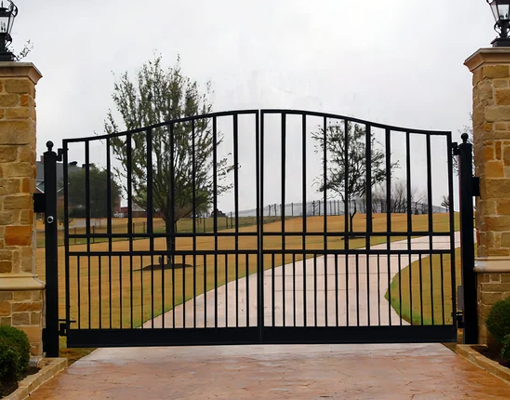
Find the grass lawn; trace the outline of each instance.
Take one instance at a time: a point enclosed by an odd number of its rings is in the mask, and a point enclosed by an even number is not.
[[[385,297],[390,300],[393,308],[403,319],[414,325],[422,325],[443,324],[443,310],[444,312],[444,323],[452,324],[451,271],[451,255],[434,255],[430,257],[424,257],[420,260],[415,261],[395,276]],[[460,248],[457,248],[455,254],[455,263],[456,285],[460,285],[461,276]],[[422,278],[420,288],[420,274]],[[442,308],[444,298],[444,310]],[[423,310],[421,305],[423,300]]]
[[[215,272],[215,257],[212,251],[208,256],[198,256],[176,257],[175,263],[193,264],[195,268],[167,270],[141,271],[142,267],[157,263],[156,257],[124,256],[120,263],[118,258],[87,256],[70,258],[71,319],[78,320],[82,328],[105,328],[136,327],[155,316],[167,311],[179,304],[215,287],[215,279],[219,286],[257,271],[257,255],[217,255],[217,267]],[[273,232],[277,235],[264,237],[264,249],[282,249],[281,221],[269,222],[264,225],[264,232]],[[59,270],[60,318],[65,318],[65,300],[64,247],[59,247]],[[344,232],[344,216],[329,216],[327,220],[328,232]],[[307,217],[307,232],[324,232],[324,217]],[[307,251],[324,249],[324,237],[307,235],[305,239]],[[391,217],[392,231],[407,231],[407,218],[405,214],[396,214]],[[433,221],[435,231],[449,231],[448,214],[435,214]],[[284,221],[286,232],[303,232],[303,218],[299,217]],[[413,231],[428,231],[428,219],[426,215],[412,216]],[[273,266],[271,256],[264,257],[264,268],[267,269],[293,261],[290,254],[285,259],[277,253]],[[214,237],[197,237],[196,246],[197,250],[214,250]],[[257,240],[255,235],[251,237],[239,237],[238,248],[248,250],[256,248]],[[386,214],[373,217],[373,228],[375,232],[386,232]],[[235,249],[235,241],[233,237],[218,237],[218,248],[224,250]],[[44,248],[37,248],[37,272],[44,281]],[[302,236],[285,238],[286,249],[302,249]],[[179,238],[176,242],[177,250],[193,250],[192,238]],[[354,219],[354,231],[365,231],[367,216],[359,214]],[[344,249],[344,243],[341,237],[328,237],[328,249]],[[133,242],[133,250],[149,250],[150,242],[146,239],[141,239]],[[129,252],[129,241],[113,242],[113,250]],[[367,244],[364,238],[350,240],[350,248],[362,248]],[[91,244],[91,251],[108,251],[108,243]],[[153,240],[155,249],[164,250],[166,246],[164,237]],[[371,238],[372,245],[386,242],[385,236]],[[86,251],[86,245],[71,245],[70,251]],[[252,225],[240,228],[241,232],[256,232],[256,227]],[[392,237],[391,240],[401,240],[405,237]],[[172,281],[175,281],[175,294],[172,290]],[[296,260],[301,260],[304,255],[296,255]],[[78,300],[82,304],[78,315]],[[226,229],[221,232],[233,232]],[[163,299],[163,285],[165,289]]]

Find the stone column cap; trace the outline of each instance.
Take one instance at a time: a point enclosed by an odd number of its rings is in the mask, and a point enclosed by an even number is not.
[[[467,59],[464,64],[469,68],[471,73],[482,65],[506,64],[510,64],[510,47],[497,47],[495,48],[482,48],[478,50]]]
[[[41,73],[33,63],[29,62],[18,62],[0,62],[0,76],[5,77],[27,77],[32,80],[35,85],[43,75]]]
[[[0,291],[17,290],[41,290],[45,288],[45,284],[38,279],[37,275],[31,274],[10,274],[0,274]]]
[[[510,272],[510,257],[480,257],[475,259],[475,272],[480,273],[503,273]]]

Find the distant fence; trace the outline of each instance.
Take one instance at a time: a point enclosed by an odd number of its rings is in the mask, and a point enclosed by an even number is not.
[[[302,203],[288,203],[284,205],[284,211],[281,204],[272,204],[266,205],[263,209],[262,215],[270,217],[280,217],[284,214],[287,217],[297,217],[305,215],[308,216],[341,215],[345,215],[345,208],[342,200],[329,200],[325,202],[322,200],[307,202],[304,207]],[[415,215],[424,214],[428,213],[428,204],[421,202],[411,202],[411,213]],[[366,213],[366,203],[363,199],[349,202],[349,212],[352,212],[355,208],[358,213],[362,214]],[[372,213],[387,213],[388,204],[384,201],[378,201],[376,200],[372,202]],[[390,213],[407,213],[407,204],[390,204]],[[239,217],[257,216],[257,209],[239,211]],[[446,208],[438,206],[432,206],[432,213],[441,213],[448,212]],[[227,215],[233,215],[232,212]]]

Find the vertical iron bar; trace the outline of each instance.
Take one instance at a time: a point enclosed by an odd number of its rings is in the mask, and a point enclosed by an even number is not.
[[[246,327],[250,327],[250,302],[249,283],[249,279],[250,275],[249,268],[249,255],[247,252],[246,257],[246,267],[245,265],[246,271]]]
[[[119,255],[119,297],[120,317],[120,323],[119,323],[121,330],[123,327],[123,307],[122,288],[122,256]]]
[[[275,256],[274,252],[271,256],[272,263],[271,264],[272,283],[271,288],[271,296],[272,300],[271,303],[272,311],[271,316],[272,314],[272,327],[275,327],[275,276]]]
[[[195,120],[191,120],[192,140],[192,175],[193,197],[192,201],[193,203],[193,236],[192,240],[193,250],[193,258],[192,256],[193,264],[193,327],[196,328],[196,232],[197,234],[196,225],[197,212],[196,195],[196,143]],[[185,275],[185,264],[184,262],[183,273]],[[216,168],[215,164],[212,168]]]
[[[423,311],[423,283],[422,264],[422,255],[420,252],[419,257],[419,277],[420,297],[420,306],[421,322],[422,327],[423,325],[424,320]]]
[[[170,235],[170,243],[172,243],[171,249],[169,249],[167,244],[167,263],[171,265],[172,281],[172,328],[176,328],[176,321],[175,310],[176,302],[175,267],[175,262],[176,238],[175,233],[176,229],[175,218],[175,139],[174,135],[175,131],[175,125],[172,121],[170,124],[169,136],[170,154],[170,193],[166,196],[167,204],[166,204],[168,210],[169,207],[170,220],[164,222],[167,224],[171,224],[170,229],[165,225],[165,231],[166,235]],[[168,244],[168,236],[165,237]]]
[[[154,213],[153,196],[153,160],[152,156],[153,148],[153,142],[152,129],[148,129],[146,133],[147,165],[146,163],[147,183],[147,196],[146,207],[147,229],[147,233],[149,236],[149,243],[151,256],[150,257],[151,263],[150,261],[151,267],[154,263],[153,255],[154,253],[154,239],[153,222],[154,218],[153,211]],[[163,315],[165,310],[165,273],[164,256],[161,256],[161,274],[162,296],[161,303]],[[141,303],[142,321],[143,323],[143,295],[142,296]],[[162,328],[165,328],[165,318],[162,316]],[[143,278],[142,277],[141,293],[143,294]],[[139,272],[143,276],[143,269]],[[140,265],[143,268],[143,264]],[[141,261],[143,261],[142,257]]]
[[[64,239],[65,261],[65,298],[66,306],[65,313],[66,323],[69,327],[71,318],[70,314],[71,308],[70,281],[69,235],[69,202],[68,195],[69,197],[68,178],[68,144],[64,139],[62,152],[63,172],[64,205]],[[77,290],[78,300],[78,329],[81,327],[80,296],[79,267],[77,270],[77,284],[78,292]],[[58,228],[57,230],[57,246],[58,244]],[[56,158],[55,160],[55,170],[56,168]]]
[[[106,160],[107,183],[107,224],[108,244],[108,248],[109,256],[108,254],[109,282],[109,326],[112,330],[112,264],[112,259],[111,254],[113,250],[112,237],[112,210],[113,206],[112,201],[112,189],[111,185],[112,181],[111,168],[111,149],[110,138],[106,138],[106,154],[107,162]]]
[[[102,256],[98,256],[98,305],[99,329],[103,328],[102,327],[102,278],[101,257]]]
[[[348,252],[349,246],[349,235],[353,227],[350,226],[349,198],[349,136],[349,128],[350,126],[348,121],[344,119],[344,153],[343,157],[344,165],[344,223],[345,226],[344,247]],[[348,254],[346,254],[346,267],[348,264]]]
[[[473,198],[472,175],[472,144],[468,142],[468,135],[463,133],[462,138],[463,143],[459,145],[459,174],[460,188],[461,240],[462,289],[463,287],[464,307],[463,313],[464,319],[464,344],[473,344],[477,343],[478,337],[477,292],[476,277],[474,270],[474,242],[473,233],[474,229],[473,216]],[[451,263],[452,275],[452,283],[455,279],[455,266],[453,258]],[[455,322],[456,309],[452,308],[452,318]],[[453,288],[453,298],[455,298],[455,285]],[[454,251],[452,248],[452,259],[454,256]],[[452,198],[450,198],[450,205],[452,202]]]
[[[357,323],[357,327],[361,326],[360,325],[360,317],[359,290],[359,254],[355,254],[356,264],[356,307]]]
[[[378,253],[377,258],[377,272],[378,292],[378,325],[381,326],[381,304],[380,281],[380,256]]]
[[[282,280],[283,290],[282,294],[283,302],[282,306],[283,318],[283,326],[285,327],[286,323],[285,319],[286,315],[286,304],[285,283],[286,273],[285,269],[286,259],[285,248],[286,250],[285,219],[285,203],[286,199],[285,194],[286,184],[285,186],[286,174],[286,113],[282,113],[281,120],[281,167],[281,223],[282,245],[282,265],[283,275]]]
[[[440,254],[441,277],[441,294],[442,314],[442,325],[445,325],[445,310],[444,291],[444,269],[443,254]]]
[[[292,254],[293,270],[293,283],[292,287],[293,295],[293,326],[296,327],[296,300],[296,270],[295,266],[296,260],[296,254],[294,253]]]
[[[207,257],[204,253],[203,258],[203,266],[204,272],[203,270],[204,280],[204,328],[207,328],[207,304],[208,306],[207,299]]]
[[[92,329],[91,322],[91,279],[90,252],[91,224],[90,217],[91,219],[90,200],[90,171],[89,146],[90,142],[86,140],[85,145],[85,180],[86,214],[86,224],[87,246],[87,266],[88,304],[88,329]]]
[[[314,301],[314,323],[316,328],[317,326],[317,308],[318,310],[317,303],[318,296],[317,289],[317,255],[318,254],[314,253]]]
[[[323,151],[323,171],[324,193],[324,209],[323,234],[324,234],[323,238],[324,244],[323,243],[324,257],[324,268],[325,290],[324,294],[325,298],[325,304],[324,308],[325,316],[325,326],[328,326],[328,267],[327,269],[328,261],[328,256],[327,252],[328,246],[328,239],[327,208],[327,119],[325,116],[323,119],[323,128],[324,134],[323,138],[324,142]]]
[[[46,327],[44,330],[44,349],[49,357],[59,357],[59,310],[58,279],[58,229],[57,206],[57,154],[52,150],[53,146],[53,142],[47,142],[47,146],[48,150],[44,153],[45,201],[45,254],[46,288]],[[66,298],[69,298],[69,272],[66,265]],[[68,314],[69,303],[67,299],[66,308],[66,315]],[[64,182],[68,182],[66,173],[64,176]],[[67,323],[69,323],[69,318],[66,316]],[[66,224],[66,232],[69,228]]]
[[[218,194],[218,186],[217,167],[218,163],[217,156],[218,139],[217,128],[217,117],[213,117],[213,189],[213,196],[214,218],[213,222],[214,238],[214,310],[214,327],[217,328],[218,326],[218,294],[217,290],[218,284],[218,235],[218,224],[217,220],[218,206],[217,200]]]
[[[365,129],[366,135],[366,229],[367,233],[366,240],[366,249],[370,251],[370,245],[372,230],[373,223],[372,218],[372,179],[371,162],[372,148],[371,150],[372,142],[372,133],[370,125],[366,125]]]
[[[402,281],[401,276],[402,278],[401,271],[401,254],[399,254],[398,257],[399,284],[399,309],[400,323],[401,327],[403,325],[402,310]],[[410,265],[409,268],[411,268]]]
[[[128,216],[128,228],[129,248],[130,254],[129,258],[130,274],[130,327],[133,328],[133,267],[132,262],[133,242],[133,230],[132,197],[132,136],[128,134],[126,137],[126,148],[127,160],[126,164],[127,172],[127,194]],[[152,321],[154,317],[154,311],[152,310]],[[152,309],[154,305],[152,302]],[[151,267],[151,273],[152,271],[152,265]],[[151,286],[153,283],[151,280]]]
[[[257,218],[257,249],[256,262],[257,268],[256,272],[257,276],[257,285],[256,289],[257,297],[257,324],[259,335],[259,341],[262,342],[262,331],[264,320],[263,303],[264,305],[263,290],[263,278],[264,264],[263,241],[263,226],[264,214],[262,177],[263,171],[263,163],[261,160],[261,148],[263,144],[263,112],[257,111],[255,121],[256,128],[255,131],[256,167],[256,174]]]
[[[239,325],[239,269],[239,262],[239,143],[238,120],[238,115],[234,113],[233,120],[233,135],[234,157],[234,163],[235,167],[234,172],[234,200],[235,222],[235,273],[236,281],[235,285],[236,289],[236,293],[235,297],[236,303],[235,307],[236,319],[236,327],[240,326]]]
[[[304,211],[302,212],[303,217],[302,242],[303,260],[303,305],[304,326],[307,327],[307,288],[306,247],[307,223],[307,212],[306,208],[307,202],[307,172],[306,170],[307,166],[306,145],[307,141],[306,134],[307,127],[306,123],[307,121],[306,114],[302,114],[302,197]]]
[[[432,175],[431,144],[431,140],[430,135],[426,135],[427,159],[427,186],[428,208],[429,241],[429,259],[430,275],[431,279],[430,283],[431,287],[431,311],[432,325],[434,325],[434,310],[433,287],[432,257],[433,243],[433,238],[434,228],[433,223],[432,184]]]
[[[182,269],[181,267],[182,275],[182,309],[183,307],[182,320],[183,324],[182,327],[186,329],[186,270],[185,272],[186,264],[186,255],[182,255],[181,257],[182,263]]]
[[[410,132],[406,132],[406,178],[407,200],[407,240],[409,255],[408,263],[409,265],[409,290],[410,294],[409,298],[410,314],[411,325],[415,324],[414,323],[413,318],[413,302],[412,279],[411,256],[412,245],[411,241],[412,231],[412,201],[411,178],[411,160],[410,149],[411,149],[410,142]]]
[[[339,277],[338,272],[338,254],[336,254],[335,257],[335,303],[336,323],[336,327],[340,326],[339,325],[339,308],[338,289],[338,281]]]

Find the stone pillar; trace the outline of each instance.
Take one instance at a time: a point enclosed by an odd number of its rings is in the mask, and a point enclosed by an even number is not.
[[[0,62],[0,324],[14,326],[26,332],[32,346],[32,354],[37,356],[42,354],[42,333],[44,290],[44,285],[35,274],[36,235],[33,202],[33,194],[35,190],[36,166],[36,131],[35,86],[41,77],[40,73],[32,63]]]
[[[490,343],[491,339],[488,334],[485,324],[485,320],[493,304],[497,301],[510,296],[510,48],[481,48],[464,63],[473,72],[473,143],[475,170],[475,176],[480,177],[480,195],[476,202],[477,254],[475,269],[477,273],[479,332],[479,343]]]

